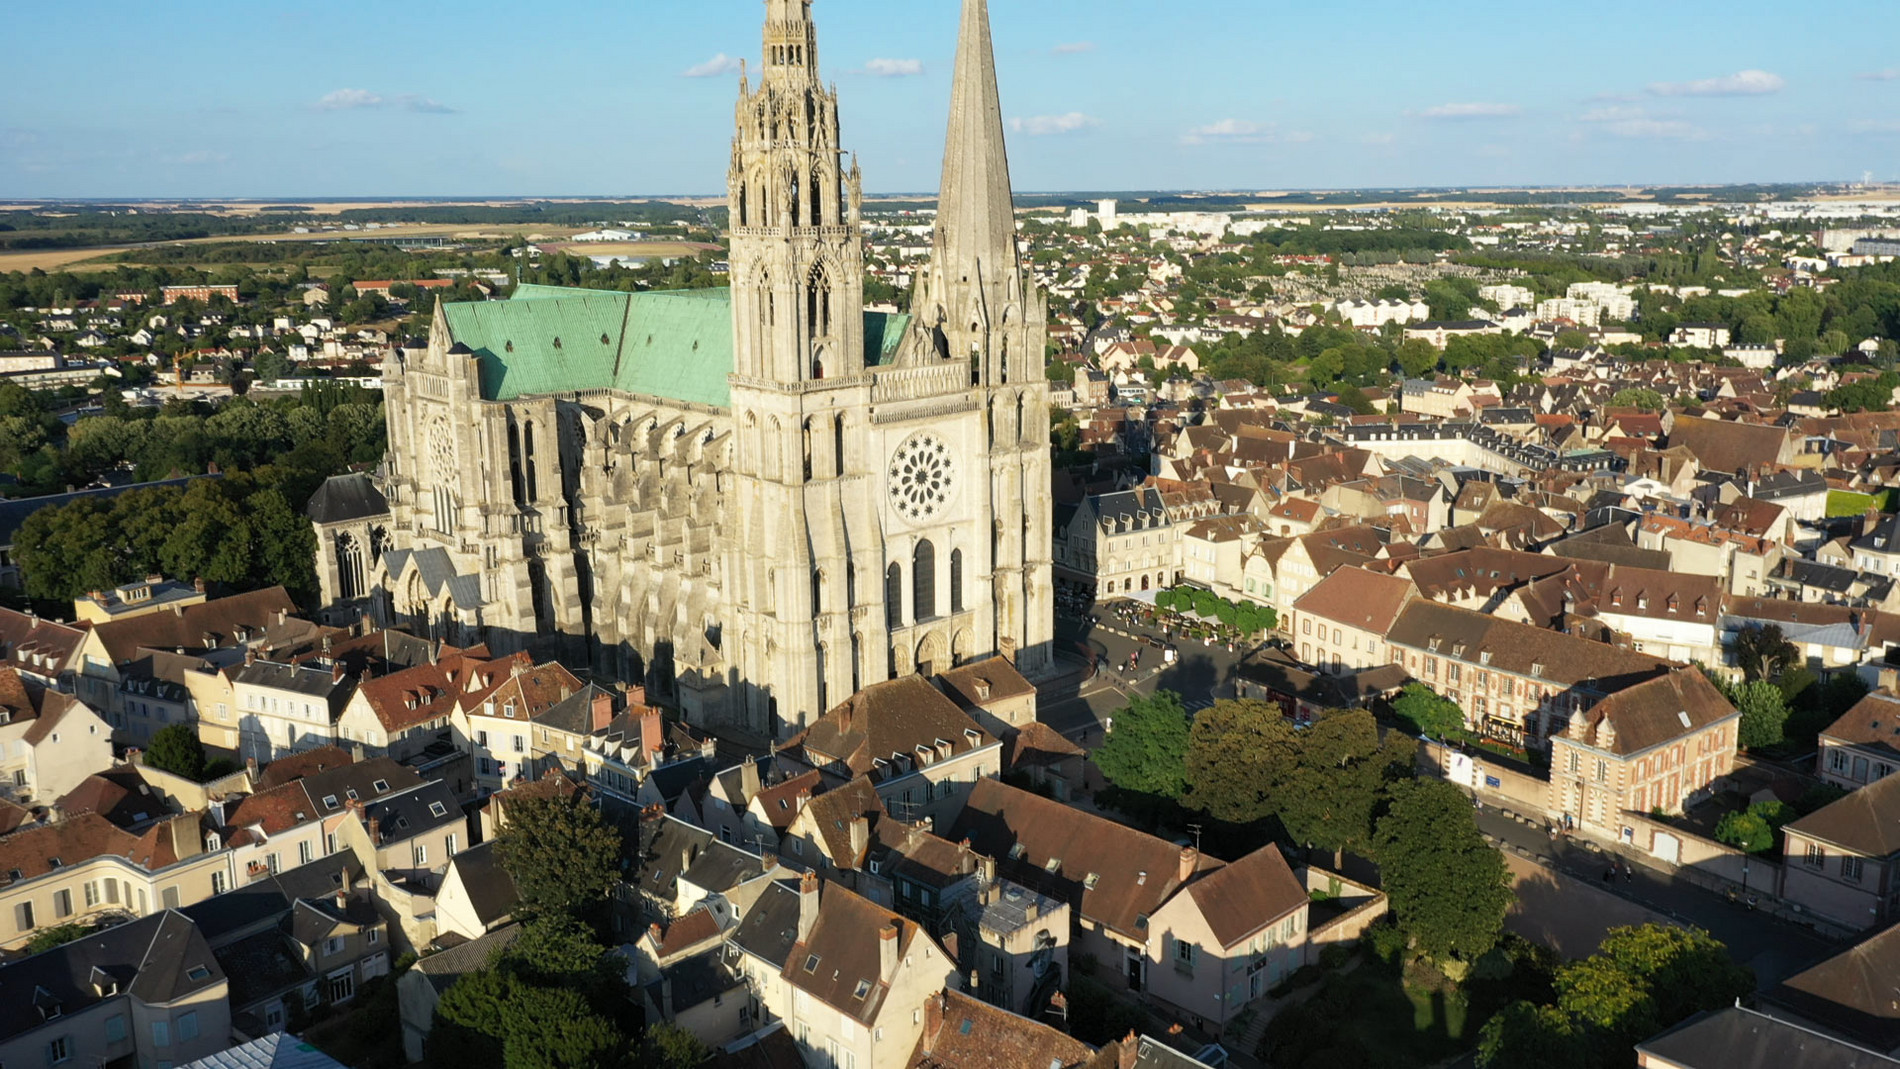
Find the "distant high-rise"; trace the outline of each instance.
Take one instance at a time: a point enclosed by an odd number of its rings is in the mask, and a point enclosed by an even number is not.
[[[810,0],[767,0],[762,69],[741,83],[729,176],[731,290],[629,294],[524,287],[506,302],[439,305],[427,350],[398,353],[386,367],[390,452],[381,487],[389,512],[318,525],[328,576],[368,574],[364,604],[377,619],[462,643],[486,641],[499,652],[532,645],[643,683],[695,719],[785,736],[869,682],[1003,652],[1033,677],[1053,664],[1045,299],[1021,270],[986,2],[964,2],[934,253],[907,315],[863,311],[859,170],[844,160],[835,91],[822,84]],[[325,587],[333,602],[354,591]]]

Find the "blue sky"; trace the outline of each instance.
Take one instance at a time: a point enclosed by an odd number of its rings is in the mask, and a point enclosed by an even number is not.
[[[1821,11],[1761,0],[1601,0],[1591,5],[1473,0],[1452,10],[1380,0],[1293,4],[1267,0],[991,0],[1015,184],[1021,190],[1221,189],[1602,183],[1719,183],[1900,177],[1900,5],[1891,0],[1833,0]],[[104,0],[77,9],[62,0],[8,0],[9,71],[0,86],[0,197],[499,195],[655,195],[722,191],[739,58],[758,54],[759,0],[576,0],[297,4],[203,0],[190,5]],[[937,184],[958,0],[818,0],[822,62],[841,90],[846,146],[859,152],[871,192],[929,191]]]

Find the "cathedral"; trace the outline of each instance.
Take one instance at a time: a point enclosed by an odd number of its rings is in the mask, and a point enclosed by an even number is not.
[[[383,368],[390,449],[380,475],[333,479],[312,502],[324,594],[333,609],[455,643],[546,652],[647,688],[697,722],[785,738],[866,684],[1000,653],[1034,679],[1053,666],[1047,386],[1043,374],[1047,304],[1020,264],[986,0],[964,0],[932,260],[919,274],[907,315],[864,310],[860,169],[843,154],[836,90],[822,83],[811,0],[767,0],[762,68],[741,80],[729,176],[731,289],[627,293],[520,286],[507,301],[438,305],[426,350],[397,350]]]

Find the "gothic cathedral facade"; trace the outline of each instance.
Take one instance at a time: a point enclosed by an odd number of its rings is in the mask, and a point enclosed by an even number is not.
[[[632,294],[522,286],[506,301],[439,306],[426,350],[394,352],[384,371],[391,448],[375,491],[326,494],[318,570],[333,607],[449,641],[545,651],[634,683],[679,706],[689,719],[784,738],[865,684],[1000,652],[1033,679],[1054,667],[1047,388],[1043,375],[1047,300],[1021,268],[985,0],[965,0],[932,261],[917,282],[908,315],[864,311],[860,173],[842,151],[836,91],[822,84],[810,0],[768,0],[760,78],[742,78],[729,176],[731,289]]]

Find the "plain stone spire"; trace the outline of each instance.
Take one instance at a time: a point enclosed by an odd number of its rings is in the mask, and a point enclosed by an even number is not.
[[[1017,269],[1015,224],[1003,123],[986,0],[965,0],[957,55],[936,233],[937,266],[948,283],[967,279],[993,286],[1010,277]]]

